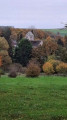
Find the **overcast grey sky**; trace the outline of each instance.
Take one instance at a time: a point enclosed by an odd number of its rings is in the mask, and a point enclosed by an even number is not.
[[[27,28],[31,26],[35,26],[37,28],[59,28],[64,26],[65,25],[61,24],[62,22],[66,23],[67,21],[67,0],[0,0],[0,26],[4,25],[18,27],[23,28]]]

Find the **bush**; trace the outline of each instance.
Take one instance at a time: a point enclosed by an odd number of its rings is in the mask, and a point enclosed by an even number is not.
[[[0,67],[0,75],[4,75],[5,73]]]
[[[60,64],[62,62],[58,60],[51,60],[53,59],[49,60],[49,63],[51,63],[53,67],[55,73],[57,73],[56,68],[56,66]]]
[[[2,74],[3,76],[5,74],[3,70],[0,68],[0,78]]]
[[[56,71],[59,73],[61,73],[66,74],[67,72],[67,63],[61,63],[56,67]]]
[[[21,73],[24,74],[26,73],[27,68],[26,67],[22,67],[22,69]]]
[[[22,73],[22,74],[26,73],[26,67],[21,67],[23,66],[19,63],[13,63],[15,64],[11,64],[8,69],[10,71],[14,71],[14,70],[18,73]]]
[[[18,63],[14,63],[10,65],[8,69],[10,70],[8,71],[12,71],[21,72],[22,70],[22,65]]]
[[[32,62],[33,63],[29,63],[27,67],[26,74],[26,76],[31,77],[38,77],[40,73],[40,67],[36,64]]]
[[[53,66],[50,62],[46,62],[43,66],[43,71],[47,74],[53,74],[54,72]]]
[[[56,58],[55,54],[53,54],[49,56],[48,57],[47,61],[53,60],[57,59]]]
[[[16,71],[10,71],[9,75],[7,76],[14,78],[16,78],[17,74]]]

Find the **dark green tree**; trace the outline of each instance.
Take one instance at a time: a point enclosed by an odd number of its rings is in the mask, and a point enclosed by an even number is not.
[[[14,56],[15,62],[22,64],[22,66],[26,66],[28,63],[31,57],[32,50],[32,46],[31,42],[26,39],[21,39],[19,43],[18,44],[18,45],[15,50],[15,55]]]
[[[65,47],[59,46],[58,49],[57,49],[55,54],[57,59],[59,60],[67,63],[67,49]]]
[[[57,44],[63,47],[64,45],[63,41],[60,39],[58,39]]]

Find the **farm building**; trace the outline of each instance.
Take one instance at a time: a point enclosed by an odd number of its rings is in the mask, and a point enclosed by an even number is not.
[[[27,39],[31,42],[33,47],[37,47],[41,45],[42,47],[43,41],[41,40],[35,40],[35,39],[34,35],[31,31],[27,33],[25,37]]]

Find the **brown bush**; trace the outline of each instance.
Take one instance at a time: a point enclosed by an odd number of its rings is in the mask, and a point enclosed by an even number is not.
[[[26,67],[22,67],[22,69],[21,73],[24,74],[26,73],[27,68]]]
[[[16,71],[18,73],[25,74],[26,72],[26,67],[21,67],[23,66],[19,63],[15,63],[11,64],[8,68],[9,71]]]
[[[8,71],[12,71],[21,72],[22,68],[22,65],[18,63],[14,63],[10,65],[8,69],[10,70]]]
[[[9,75],[7,76],[14,78],[16,78],[17,74],[16,71],[10,71]]]
[[[40,72],[40,67],[36,64],[32,62],[28,64],[26,72],[26,76],[31,77],[35,77],[39,76]]]

